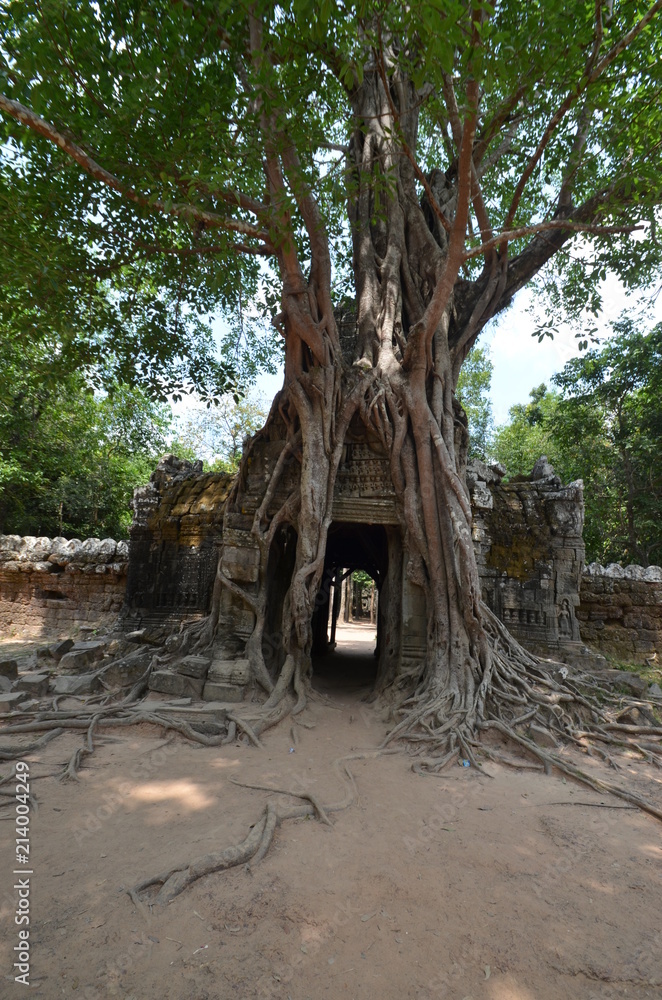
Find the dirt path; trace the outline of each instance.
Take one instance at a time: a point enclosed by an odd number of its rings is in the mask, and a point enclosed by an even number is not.
[[[173,864],[240,840],[259,813],[268,793],[236,787],[229,779],[314,790],[324,803],[342,798],[343,789],[331,763],[336,758],[377,747],[388,727],[365,701],[355,668],[370,672],[370,656],[361,658],[361,641],[370,631],[359,625],[354,648],[340,645],[337,660],[318,669],[318,687],[329,695],[308,707],[300,725],[284,724],[264,735],[265,750],[239,745],[210,750],[164,737],[152,726],[116,735],[102,743],[75,785],[47,778],[33,782],[40,807],[31,824],[31,997],[162,1000],[247,998],[390,1000],[555,1000],[623,997],[656,1000],[662,995],[662,827],[655,820],[563,779],[486,763],[481,769],[453,767],[441,778],[415,776],[405,754],[352,762],[360,800],[326,827],[313,820],[292,821],[278,831],[273,849],[255,869],[207,876],[159,913],[137,912],[125,890],[137,881]],[[0,823],[2,960],[0,996],[23,997],[26,988],[13,982],[14,912],[14,826]],[[66,735],[30,759],[33,779],[62,765],[82,738]],[[623,759],[619,779],[662,802],[661,774]]]

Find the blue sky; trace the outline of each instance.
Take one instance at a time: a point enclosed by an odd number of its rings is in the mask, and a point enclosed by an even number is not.
[[[523,289],[516,298],[511,308],[493,324],[487,327],[480,342],[489,346],[494,369],[491,390],[494,423],[500,424],[507,420],[509,409],[513,404],[527,402],[531,389],[543,382],[548,383],[552,375],[561,369],[568,360],[578,355],[577,342],[574,329],[567,325],[561,326],[553,341],[547,338],[541,343],[531,335],[536,325],[527,308],[534,293],[529,289]],[[662,320],[662,294],[652,303],[653,293],[649,292],[626,296],[623,286],[614,278],[603,286],[603,311],[596,323],[599,337],[603,338],[611,334],[610,323],[626,312],[634,317],[642,312],[642,330],[647,331]]]

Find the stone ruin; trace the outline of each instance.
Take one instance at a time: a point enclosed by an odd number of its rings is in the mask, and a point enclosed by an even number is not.
[[[468,469],[467,479],[472,501],[473,537],[484,601],[524,646],[536,652],[561,653],[581,646],[581,639],[577,612],[585,552],[582,534],[584,517],[583,484],[580,480],[564,487],[544,456],[536,462],[530,477],[516,476],[507,483],[501,482],[505,471],[501,466],[473,462]]]
[[[251,532],[253,518],[282,445],[279,441],[263,441],[254,449],[241,494],[240,507],[232,493],[233,477],[217,473],[201,473],[198,467],[169,455],[161,461],[149,485],[136,491],[124,613],[125,628],[134,629],[191,621],[209,610],[218,556],[222,548],[222,569],[228,580],[255,594],[260,580],[267,580],[269,617],[262,649],[268,666],[278,667],[284,658],[278,628],[293,562],[296,536],[292,527],[279,531],[267,559],[263,558]],[[467,476],[474,513],[474,542],[485,601],[523,644],[541,652],[581,651],[582,645],[576,613],[584,559],[582,482],[563,486],[545,460],[537,463],[532,475],[503,484],[504,469],[473,462]],[[323,579],[313,623],[314,654],[326,650],[334,580],[339,572],[359,568],[373,576],[379,591],[377,615],[377,679],[396,665],[400,675],[418,673],[426,651],[425,593],[407,577],[398,502],[391,484],[388,459],[357,423],[348,436],[338,476]],[[245,646],[253,628],[253,613],[241,598],[226,588],[222,594],[218,636],[206,674],[177,684],[154,676],[154,690],[164,683],[171,695],[193,688],[211,698],[241,699],[247,672]],[[297,472],[292,468],[290,479],[286,474],[273,501],[274,510],[286,497]]]
[[[581,585],[581,602],[577,613],[583,641],[601,653],[618,657],[627,662],[657,661],[662,654],[662,568],[658,566],[643,567],[635,565],[623,567],[615,563],[604,567],[597,563],[592,563],[584,569]]]
[[[252,612],[228,590],[223,594],[219,638],[208,656],[171,656],[169,635],[185,622],[202,618],[209,610],[219,554],[223,545],[223,570],[229,579],[250,591],[265,573],[270,586],[270,619],[263,648],[267,663],[277,668],[283,655],[278,626],[296,541],[293,529],[281,531],[265,564],[250,532],[253,516],[278,446],[266,442],[248,467],[240,508],[233,494],[234,476],[202,472],[201,466],[166,456],[147,485],[135,491],[130,544],[109,539],[73,540],[0,536],[0,630],[20,625],[45,632],[80,631],[80,640],[54,643],[40,652],[26,675],[17,676],[15,662],[0,663],[0,697],[5,709],[24,707],[47,690],[56,695],[93,693],[103,686],[133,685],[151,664],[150,688],[163,696],[206,698],[208,711],[220,711],[215,703],[239,700],[244,694],[249,666],[243,652],[253,626]],[[564,486],[543,458],[530,475],[503,483],[503,468],[474,461],[466,474],[473,507],[473,538],[485,602],[527,648],[571,662],[586,651],[583,642],[602,652],[640,663],[662,652],[662,570],[658,567],[584,566],[582,482]],[[425,606],[422,591],[407,578],[396,498],[390,485],[387,460],[365,440],[348,440],[339,474],[323,582],[314,619],[315,653],[322,653],[330,646],[329,623],[335,594],[347,603],[347,571],[362,568],[377,582],[378,674],[394,664],[412,674],[418,671],[425,653]],[[104,636],[88,634],[99,625],[117,630]]]
[[[114,620],[124,605],[129,549],[127,541],[117,542],[113,539],[88,539],[83,542],[74,539],[0,535],[0,632],[6,633],[11,626],[32,629],[46,628],[52,632],[64,631],[92,622],[97,624]]]

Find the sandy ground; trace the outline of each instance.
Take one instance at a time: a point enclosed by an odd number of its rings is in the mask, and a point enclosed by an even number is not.
[[[39,811],[32,814],[30,833],[30,997],[160,1000],[247,998],[425,1000],[553,1000],[626,997],[653,1000],[662,997],[662,828],[656,820],[562,778],[485,763],[480,769],[452,767],[440,778],[415,776],[406,754],[351,761],[360,799],[347,810],[334,814],[331,828],[309,819],[289,822],[278,831],[272,850],[258,866],[205,877],[159,912],[137,912],[125,890],[148,875],[242,839],[269,795],[236,786],[229,779],[314,791],[325,804],[341,799],[345,791],[331,762],[340,757],[376,749],[387,728],[374,708],[361,700],[373,662],[371,629],[357,626],[339,632],[340,650],[318,671],[317,686],[327,696],[308,707],[300,725],[284,724],[264,735],[265,750],[240,745],[209,749],[167,739],[154,727],[143,727],[102,741],[75,784],[39,777],[60,768],[82,739],[67,734],[28,759]],[[0,997],[26,996],[26,987],[13,981],[16,911],[14,824],[0,822],[0,921],[2,927]],[[618,780],[662,802],[661,774],[623,758]],[[583,757],[582,764],[604,775],[606,768]],[[13,801],[0,815],[13,814]]]

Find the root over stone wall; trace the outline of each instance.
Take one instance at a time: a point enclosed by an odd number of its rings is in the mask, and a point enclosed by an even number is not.
[[[6,634],[14,628],[53,632],[90,622],[99,623],[115,618],[121,609],[124,601],[128,560],[128,542],[109,539],[88,539],[84,541],[28,536],[0,535],[0,632]]]

